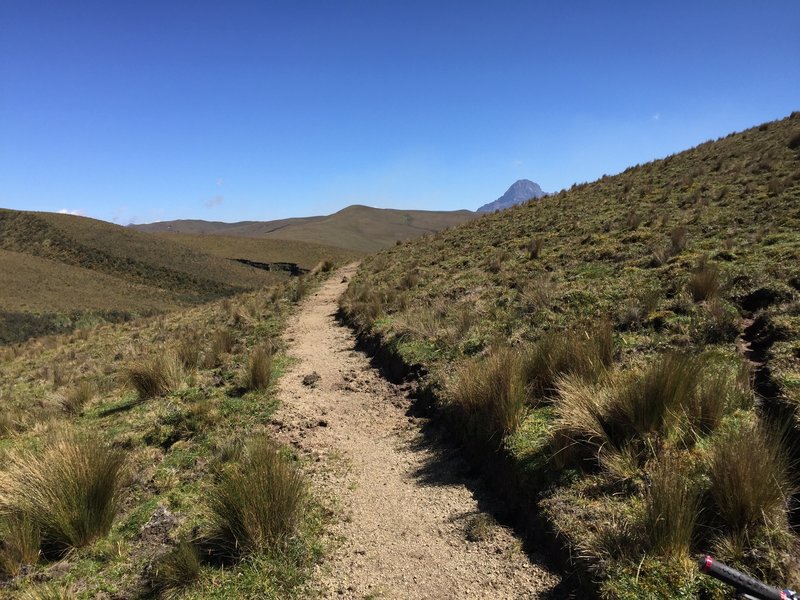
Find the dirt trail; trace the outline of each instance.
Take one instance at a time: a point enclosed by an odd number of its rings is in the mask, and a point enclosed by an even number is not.
[[[557,578],[529,559],[511,532],[497,525],[480,512],[474,493],[463,484],[465,468],[458,458],[431,447],[421,433],[419,423],[406,413],[410,403],[405,390],[382,379],[363,353],[354,350],[355,340],[351,331],[335,322],[336,302],[356,268],[349,265],[330,278],[318,293],[306,299],[285,335],[296,362],[280,380],[281,407],[274,422],[278,437],[295,445],[310,461],[315,491],[334,511],[333,551],[320,568],[319,579],[323,598],[505,599],[537,598],[557,583]]]

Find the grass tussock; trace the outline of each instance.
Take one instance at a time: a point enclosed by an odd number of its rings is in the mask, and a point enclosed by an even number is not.
[[[184,374],[182,365],[176,355],[162,351],[156,353],[152,356],[130,365],[124,372],[124,378],[127,384],[136,391],[140,399],[144,400],[165,395],[179,387],[183,379]]]
[[[538,236],[529,241],[526,248],[528,255],[531,260],[537,259],[541,254],[544,244],[544,237]]]
[[[294,283],[289,286],[287,290],[287,297],[291,303],[298,303],[307,296],[311,289],[310,285],[304,277],[297,277]]]
[[[553,332],[546,335],[536,344],[524,353],[522,367],[531,398],[534,402],[551,397],[556,390],[556,381],[563,375],[575,375],[590,381],[595,381],[601,377],[612,363],[614,352],[613,336],[610,323],[606,322],[591,330],[566,332]]]
[[[516,350],[508,348],[501,348],[491,353],[487,358],[464,364],[457,373],[450,388],[451,410],[460,423],[461,431],[466,440],[477,439],[481,441],[495,440],[499,444],[503,436],[515,432],[525,415],[527,394],[522,367],[522,358]]]
[[[21,595],[22,600],[74,600],[78,597],[72,586],[61,585],[52,583],[54,584],[44,584],[36,587],[30,588]]]
[[[743,366],[738,369],[707,356],[683,355],[669,353],[656,358],[643,367],[619,374],[599,382],[591,382],[577,375],[563,376],[557,380],[555,387],[557,391],[552,400],[555,413],[552,431],[558,447],[558,464],[564,465],[577,458],[594,459],[620,473],[631,474],[631,465],[638,467],[661,445],[670,439],[691,445],[698,438],[712,433],[721,426],[725,417],[739,409],[750,409],[753,399],[748,369]]]
[[[754,419],[740,426],[721,432],[714,441],[710,468],[711,492],[719,514],[727,528],[736,533],[743,533],[749,528],[784,515],[793,490],[788,473],[788,457],[782,442],[782,436]]]
[[[61,401],[61,405],[64,411],[71,415],[77,415],[81,413],[83,409],[92,399],[96,392],[94,384],[84,379],[65,394]]]
[[[323,273],[329,273],[335,268],[335,264],[330,260],[321,260],[311,271],[309,275],[313,277]]]
[[[204,368],[213,368],[219,365],[225,355],[230,354],[233,349],[235,341],[235,337],[230,329],[225,326],[214,331],[211,338],[211,343],[209,351],[205,354],[203,364]]]
[[[667,354],[653,361],[641,371],[634,372],[626,376],[613,395],[613,403],[610,407],[611,417],[629,437],[646,435],[652,433],[663,433],[679,416],[683,407],[691,404],[704,367],[704,360],[691,355]]]
[[[12,578],[18,576],[25,567],[29,567],[37,563],[40,555],[41,537],[39,529],[30,517],[24,514],[12,512],[0,518],[0,578]]]
[[[700,504],[700,497],[699,489],[687,467],[679,458],[670,454],[667,454],[656,461],[650,471],[650,484],[647,491],[645,505],[645,523],[644,530],[648,538],[650,548],[660,556],[680,558],[688,554],[694,531]]]
[[[246,374],[245,387],[249,390],[261,390],[266,389],[269,385],[271,380],[272,362],[272,353],[266,348],[260,345],[251,354]]]
[[[692,297],[695,302],[710,300],[718,295],[721,285],[719,269],[717,266],[703,259],[691,276],[687,284],[687,288]]]
[[[278,450],[272,441],[265,437],[257,437],[249,443],[238,464],[230,465],[223,470],[219,481],[210,493],[209,502],[212,526],[209,544],[223,559],[235,559],[256,551],[282,546],[295,534],[305,507],[306,487],[302,475]]]
[[[42,550],[49,554],[61,554],[72,548],[81,547],[108,533],[119,506],[125,470],[125,458],[122,452],[110,447],[95,437],[65,432],[55,435],[40,452],[24,451],[12,455],[7,469],[0,477],[0,513],[20,515],[41,533]]]
[[[151,591],[160,598],[171,600],[180,596],[182,592],[196,581],[200,574],[201,563],[199,550],[195,545],[187,541],[182,541],[175,547],[154,561],[148,571],[147,578]]]
[[[178,359],[185,369],[191,370],[197,367],[199,362],[202,349],[202,337],[198,331],[192,329],[184,331],[180,336],[176,348],[176,353]]]

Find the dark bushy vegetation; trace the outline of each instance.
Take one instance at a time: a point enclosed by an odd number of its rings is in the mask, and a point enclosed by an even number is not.
[[[156,559],[149,569],[148,576],[148,581],[152,592],[162,598],[170,599],[179,597],[182,591],[193,584],[199,578],[201,566],[200,554],[196,545],[186,541],[182,541],[174,548]]]

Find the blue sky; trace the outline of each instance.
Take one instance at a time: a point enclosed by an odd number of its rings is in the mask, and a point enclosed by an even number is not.
[[[124,224],[181,218],[233,221],[331,213],[352,203],[394,208],[472,209],[499,196],[516,178],[531,178],[549,192],[656,158],[800,109],[800,3],[795,0],[658,2],[627,1],[499,2],[380,1],[87,1],[1,0],[0,5],[0,207],[73,212]]]

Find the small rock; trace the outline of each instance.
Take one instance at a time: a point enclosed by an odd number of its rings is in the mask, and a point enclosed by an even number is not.
[[[322,377],[316,372],[312,372],[311,374],[304,376],[302,381],[303,385],[311,387],[315,387],[317,383]]]

